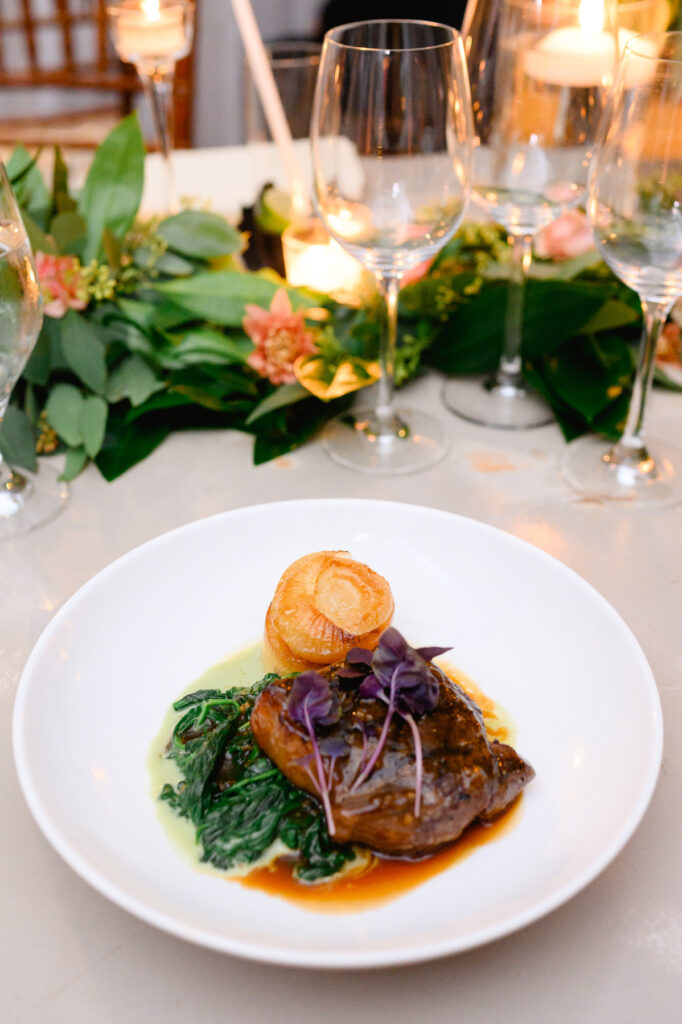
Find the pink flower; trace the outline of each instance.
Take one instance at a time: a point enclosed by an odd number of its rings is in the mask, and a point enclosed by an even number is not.
[[[578,256],[590,250],[594,245],[592,233],[585,214],[577,210],[571,210],[550,224],[538,233],[535,242],[535,254],[541,258],[547,258],[557,260],[564,260]]]
[[[269,311],[252,304],[246,305],[246,315],[243,319],[243,329],[255,345],[255,350],[248,356],[247,363],[262,376],[267,378],[275,385],[295,383],[294,364],[299,357],[315,352],[314,333],[306,328],[303,313],[293,313],[287,290],[280,288],[273,297]]]
[[[84,309],[88,302],[87,289],[84,283],[80,263],[75,256],[58,256],[37,250],[35,254],[35,265],[45,304],[44,314],[53,318],[62,318],[69,308],[80,310]]]

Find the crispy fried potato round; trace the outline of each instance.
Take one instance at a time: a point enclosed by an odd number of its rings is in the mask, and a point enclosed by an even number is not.
[[[363,563],[356,561],[345,551],[324,551],[306,555],[292,563],[280,579],[266,616],[263,653],[266,670],[282,674],[339,662],[355,646],[375,649],[381,634],[390,623],[394,608],[393,596],[386,580]]]

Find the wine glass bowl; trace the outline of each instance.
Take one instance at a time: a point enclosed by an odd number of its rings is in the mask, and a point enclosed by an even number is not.
[[[335,28],[325,36],[311,130],[317,211],[327,230],[344,248],[375,275],[386,300],[387,324],[380,351],[382,374],[375,406],[331,423],[323,443],[331,456],[345,465],[368,472],[399,473],[425,467],[445,455],[449,440],[438,419],[427,414],[393,409],[393,372],[396,342],[398,292],[403,275],[435,254],[459,227],[469,198],[472,145],[470,103],[461,36],[449,26],[417,21],[369,21]]]
[[[4,169],[0,163],[0,425],[5,417],[12,390],[18,379],[38,337],[42,322],[42,305],[40,289],[32,259],[30,245]],[[46,469],[40,475],[13,469],[5,463],[0,454],[0,540],[18,535],[52,518],[61,508],[68,494],[68,488]]]
[[[658,334],[676,299],[682,295],[682,72],[682,33],[675,32],[633,37],[625,46],[614,88],[601,125],[590,173],[588,213],[597,247],[614,274],[637,293],[641,301],[644,326],[630,404],[620,440],[608,450],[594,437],[582,438],[568,446],[562,466],[565,477],[579,491],[599,498],[618,499],[638,504],[665,503],[682,498],[682,452],[660,441],[650,445],[645,438],[644,419],[650,395]]]
[[[507,230],[512,245],[508,299],[501,358],[495,374],[481,383],[455,379],[445,386],[445,404],[463,418],[485,425],[521,429],[550,422],[553,416],[547,405],[527,387],[522,374],[522,333],[525,284],[532,257],[532,239],[543,228],[584,201],[592,145],[616,60],[618,41],[615,23],[597,0],[471,0],[463,28],[471,88],[476,145],[471,196],[477,207]]]

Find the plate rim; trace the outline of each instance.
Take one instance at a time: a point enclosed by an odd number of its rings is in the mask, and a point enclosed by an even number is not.
[[[451,511],[410,502],[346,497],[342,498],[302,498],[255,503],[193,520],[141,542],[103,567],[78,587],[54,614],[37,639],[24,665],[15,695],[12,719],[13,756],[20,788],[34,820],[50,845],[78,876],[108,900],[144,922],[185,941],[249,960],[285,966],[319,969],[373,969],[429,961],[472,950],[520,930],[559,908],[592,883],[621,852],[640,824],[650,804],[659,777],[663,751],[663,718],[660,697],[653,672],[638,640],[621,615],[591,583],[554,555],[504,529]],[[401,949],[385,949],[361,956],[351,951],[310,951],[240,939],[178,920],[176,916],[150,907],[113,882],[97,868],[61,833],[58,823],[38,793],[30,763],[30,755],[22,729],[24,709],[30,696],[31,676],[44,651],[73,607],[106,577],[147,550],[210,523],[285,506],[327,507],[344,505],[386,507],[428,514],[498,536],[558,569],[591,594],[626,633],[639,660],[650,711],[651,744],[637,802],[598,857],[546,897],[522,911],[509,912],[506,917],[450,940],[438,939]]]

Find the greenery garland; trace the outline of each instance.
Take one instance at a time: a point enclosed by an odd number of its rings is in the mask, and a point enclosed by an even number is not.
[[[245,272],[239,255],[245,245],[242,234],[216,213],[189,209],[161,220],[137,221],[144,180],[144,145],[134,114],[120,123],[98,149],[79,197],[71,196],[65,165],[57,149],[50,189],[27,151],[17,148],[7,167],[36,257],[47,301],[43,329],[13,395],[0,432],[0,450],[9,463],[34,469],[37,453],[65,452],[64,479],[73,479],[91,460],[110,481],[144,458],[174,430],[229,427],[253,434],[256,465],[298,447],[350,402],[353,391],[375,381],[383,310],[374,297],[357,309],[337,304],[330,297],[290,288],[273,271]],[[617,280],[593,252],[563,263],[535,262],[524,313],[523,353],[526,376],[551,406],[567,440],[591,429],[612,438],[621,432],[628,402],[641,317],[638,298]],[[424,277],[402,290],[396,377],[398,387],[429,367],[450,374],[486,373],[498,364],[505,305],[509,249],[501,228],[469,224],[443,249]],[[254,343],[243,328],[255,306],[265,310],[284,307],[282,339],[295,331],[308,340],[291,379],[268,378],[253,359]],[[283,288],[290,302],[274,299]]]

